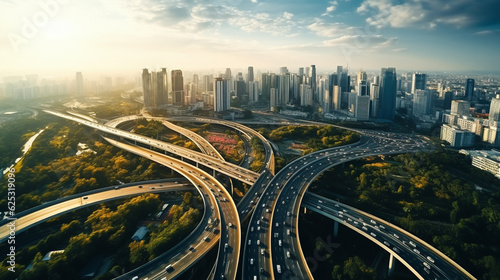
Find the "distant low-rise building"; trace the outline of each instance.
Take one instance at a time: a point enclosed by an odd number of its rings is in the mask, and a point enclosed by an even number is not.
[[[146,235],[149,231],[146,226],[143,226],[139,227],[132,237],[131,239],[135,241],[138,241],[143,240]]]
[[[486,151],[486,150],[477,151],[473,150],[470,151],[462,150],[459,152],[468,155],[472,158],[472,165],[482,170],[488,171],[493,174],[498,178],[500,178],[500,152],[495,150]]]
[[[472,147],[475,143],[475,134],[471,132],[467,131],[460,130],[459,126],[451,126],[444,123],[441,128],[441,134],[440,139],[450,143],[450,146],[455,147]]]

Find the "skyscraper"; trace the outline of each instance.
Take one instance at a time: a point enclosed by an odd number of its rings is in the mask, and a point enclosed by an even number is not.
[[[251,82],[254,81],[254,70],[252,66],[248,66],[247,82]]]
[[[76,72],[76,92],[77,96],[83,96],[84,94],[83,77],[81,72]]]
[[[416,90],[426,90],[426,74],[422,73],[413,73],[412,75],[412,79],[411,92],[414,93],[415,93]]]
[[[301,101],[300,105],[303,106],[313,105],[313,98],[312,89],[310,85],[302,84],[300,86],[300,91]]]
[[[154,97],[151,90],[151,74],[149,73],[147,67],[143,69],[142,77],[143,95],[144,103],[144,107],[154,107]]]
[[[262,73],[261,86],[261,100],[266,101],[270,100],[270,89],[272,88],[271,83],[271,77],[270,75],[266,73]]]
[[[156,107],[160,107],[168,104],[168,88],[167,69],[162,67],[161,71],[160,71],[156,73],[157,76],[156,83],[157,81],[156,92],[153,93],[155,97],[155,105]]]
[[[470,101],[475,101],[474,98],[474,79],[467,79],[466,83],[465,94],[465,100]]]
[[[173,105],[183,105],[184,101],[184,88],[182,72],[181,70],[172,70],[171,72],[172,88],[172,99]]]
[[[497,94],[495,98],[492,98],[490,105],[489,116],[489,121],[492,122],[500,122],[500,95]]]
[[[397,85],[396,68],[382,68],[381,71],[379,98],[379,111],[378,109],[379,118],[388,120],[392,120],[394,119],[396,104]]]
[[[453,100],[451,103],[451,113],[452,115],[465,116],[469,116],[470,107],[470,103],[469,101],[461,100]],[[491,108],[490,111],[491,113]],[[490,117],[491,119],[491,114]]]
[[[379,92],[379,85],[377,84],[371,84],[370,87],[370,95],[371,107],[371,111],[370,116],[376,118],[378,118],[379,102],[379,97],[380,99]]]
[[[250,81],[249,84],[249,102],[258,102],[259,100],[259,83],[255,81]]]
[[[215,78],[214,87],[214,111],[219,112],[221,112],[229,109],[230,107],[230,98],[229,85],[230,81],[224,78]]]
[[[315,65],[311,65],[311,87],[313,96],[316,96],[317,92],[317,87],[316,74],[316,70]]]
[[[359,85],[360,82],[363,81],[367,81],[367,76],[366,72],[365,72],[362,70],[360,70],[357,74],[356,84]]]
[[[366,96],[368,95],[368,91],[367,84],[366,80],[361,80],[358,84],[358,96]]]
[[[414,93],[413,94],[413,115],[417,117],[419,117],[423,115],[427,115],[431,113],[432,105],[432,94],[427,90],[416,89]]]

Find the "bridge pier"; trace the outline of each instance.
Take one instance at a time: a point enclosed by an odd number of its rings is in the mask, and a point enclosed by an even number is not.
[[[339,225],[338,221],[334,221],[334,237],[338,237],[338,233]]]
[[[392,274],[395,268],[396,259],[395,261],[394,256],[393,254],[390,254],[388,269],[388,276],[389,278]]]

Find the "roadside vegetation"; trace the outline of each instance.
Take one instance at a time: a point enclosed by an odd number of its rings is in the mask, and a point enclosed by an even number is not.
[[[81,217],[84,211],[77,211],[69,215],[79,217],[61,225],[60,230],[48,235],[34,245],[29,245],[19,250],[16,256],[16,273],[9,272],[4,266],[6,259],[0,267],[0,279],[7,279],[60,279],[78,279],[82,277],[82,271],[96,260],[109,260],[108,270],[95,279],[102,280],[111,279],[125,272],[133,269],[155,258],[174,246],[193,230],[200,220],[202,215],[202,204],[200,196],[195,196],[190,192],[185,192],[181,205],[173,205],[170,209],[168,216],[164,221],[149,222],[148,228],[149,232],[144,240],[136,241],[130,239],[140,224],[143,224],[153,215],[160,210],[163,203],[158,194],[147,194],[129,199],[121,203],[109,203],[101,206],[88,215]],[[52,255],[50,260],[41,260],[47,253],[55,250],[64,250]],[[56,222],[61,218],[55,218]]]
[[[32,147],[21,162],[16,165],[16,211],[20,212],[27,209],[58,198],[99,188],[117,184],[118,180],[122,182],[131,182],[151,180],[161,178],[173,177],[169,169],[164,168],[160,165],[143,158],[124,151],[111,145],[105,144],[100,140],[100,136],[92,130],[69,121],[61,120],[55,122],[48,123],[44,132],[37,138]],[[7,182],[1,182],[0,187],[0,205],[6,205]],[[77,145],[81,143],[86,144],[89,149],[83,150]]]
[[[500,240],[496,237],[500,236],[500,181],[491,174],[472,167],[467,157],[452,151],[440,151],[431,153],[404,154],[388,157],[372,157],[333,168],[318,178],[311,187],[311,191],[342,201],[383,218],[415,234],[447,255],[479,279],[500,279]]]

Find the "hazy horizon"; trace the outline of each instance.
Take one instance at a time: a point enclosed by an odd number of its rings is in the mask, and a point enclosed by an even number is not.
[[[123,0],[95,1],[50,0],[17,2],[9,0],[0,0],[1,59],[4,66],[0,72],[1,77],[34,74],[42,76],[71,76],[78,71],[92,75],[138,75],[142,68],[157,69],[164,67],[194,72],[205,69],[222,72],[226,68],[246,70],[247,65],[257,70],[278,72],[280,66],[287,66],[290,72],[315,64],[319,74],[334,71],[337,65],[348,66],[353,73],[361,69],[369,72],[379,71],[383,67],[394,67],[399,71],[449,72],[466,74],[470,72],[499,73],[500,59],[496,47],[500,42],[500,19],[496,14],[500,4],[492,0],[478,2],[468,1],[449,1],[413,0],[396,2],[391,0],[337,1],[318,1],[306,3],[299,1],[225,0],[203,1],[199,0],[171,1],[139,0],[132,3]]]

